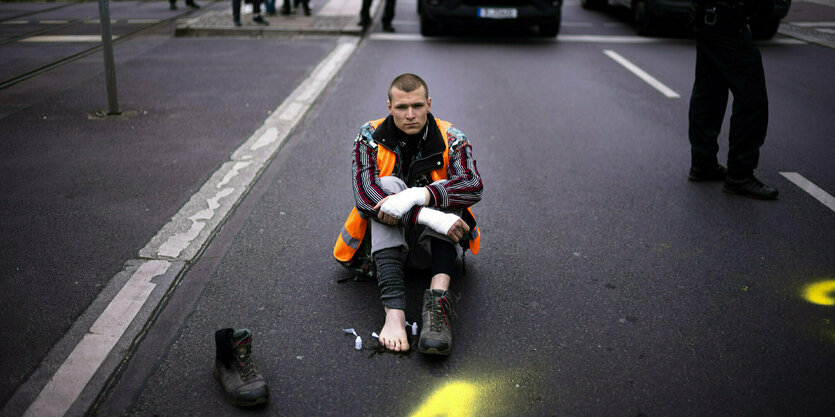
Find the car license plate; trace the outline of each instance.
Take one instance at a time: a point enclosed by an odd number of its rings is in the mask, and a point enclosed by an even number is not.
[[[517,18],[518,13],[516,8],[477,8],[478,18],[497,19],[513,19]]]

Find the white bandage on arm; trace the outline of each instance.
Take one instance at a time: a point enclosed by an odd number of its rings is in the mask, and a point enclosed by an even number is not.
[[[425,205],[426,201],[426,187],[412,187],[390,196],[380,208],[382,212],[398,219],[402,218],[410,209],[416,205]]]
[[[423,207],[418,214],[417,222],[430,228],[440,234],[447,235],[447,233],[450,229],[461,217],[450,213],[446,213],[429,208]]]

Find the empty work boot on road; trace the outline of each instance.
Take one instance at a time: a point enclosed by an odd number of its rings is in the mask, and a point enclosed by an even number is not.
[[[418,348],[419,352],[427,354],[444,355],[448,355],[451,350],[452,339],[451,330],[451,315],[452,311],[450,294],[446,291],[429,289],[424,292],[423,310],[422,315],[423,324],[418,344]]]
[[[264,404],[268,401],[269,393],[265,381],[257,369],[252,354],[252,338],[251,333],[248,329],[235,330],[231,328],[217,330],[215,334],[216,348],[216,355],[214,376],[222,385],[225,391],[226,399],[235,406],[246,407]]]

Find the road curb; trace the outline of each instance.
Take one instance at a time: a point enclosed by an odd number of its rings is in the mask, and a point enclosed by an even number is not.
[[[798,26],[791,23],[781,23],[778,30],[780,34],[823,46],[833,49],[835,49],[835,35],[824,33],[812,28]]]

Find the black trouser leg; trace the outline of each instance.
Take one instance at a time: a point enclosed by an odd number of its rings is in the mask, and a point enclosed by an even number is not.
[[[723,120],[728,98],[728,87],[724,78],[702,43],[697,42],[697,51],[694,86],[692,91],[689,110],[689,139],[691,146],[691,163],[693,167],[711,169],[717,164],[718,138]]]
[[[757,165],[759,157],[759,149],[763,144],[767,130],[768,116],[768,102],[761,56],[758,50],[751,40],[750,32],[746,27],[739,31],[703,30],[697,31],[697,79],[694,85],[694,96],[691,100],[691,141],[694,159],[705,155],[713,149],[707,144],[709,135],[718,134],[718,129],[715,118],[721,106],[723,116],[727,98],[727,90],[730,89],[734,98],[729,137],[728,178],[743,178],[751,175]],[[703,57],[715,70],[703,82],[713,82],[714,86],[704,85],[699,92],[709,97],[701,98],[697,97],[696,87],[699,83],[699,57]],[[724,92],[720,94],[718,90],[718,78],[722,78]],[[696,109],[692,108],[693,98],[697,101],[704,100],[704,104],[698,104]],[[694,129],[694,111],[697,125]],[[718,123],[721,127],[721,116]]]
[[[241,0],[232,0],[232,5],[233,17],[234,21],[240,21]]]
[[[740,62],[738,67],[732,69],[730,88],[734,97],[732,118],[730,122],[728,168],[728,176],[732,178],[738,178],[750,176],[758,165],[760,147],[763,145],[767,133],[768,119],[768,103],[764,72],[760,52],[751,40],[751,34],[746,27],[739,53]]]
[[[360,18],[362,22],[366,22],[370,25],[370,7],[372,3],[372,0],[363,0],[360,14]]]
[[[392,22],[395,16],[395,10],[396,0],[386,0],[383,14],[381,20],[384,25],[391,25]]]

